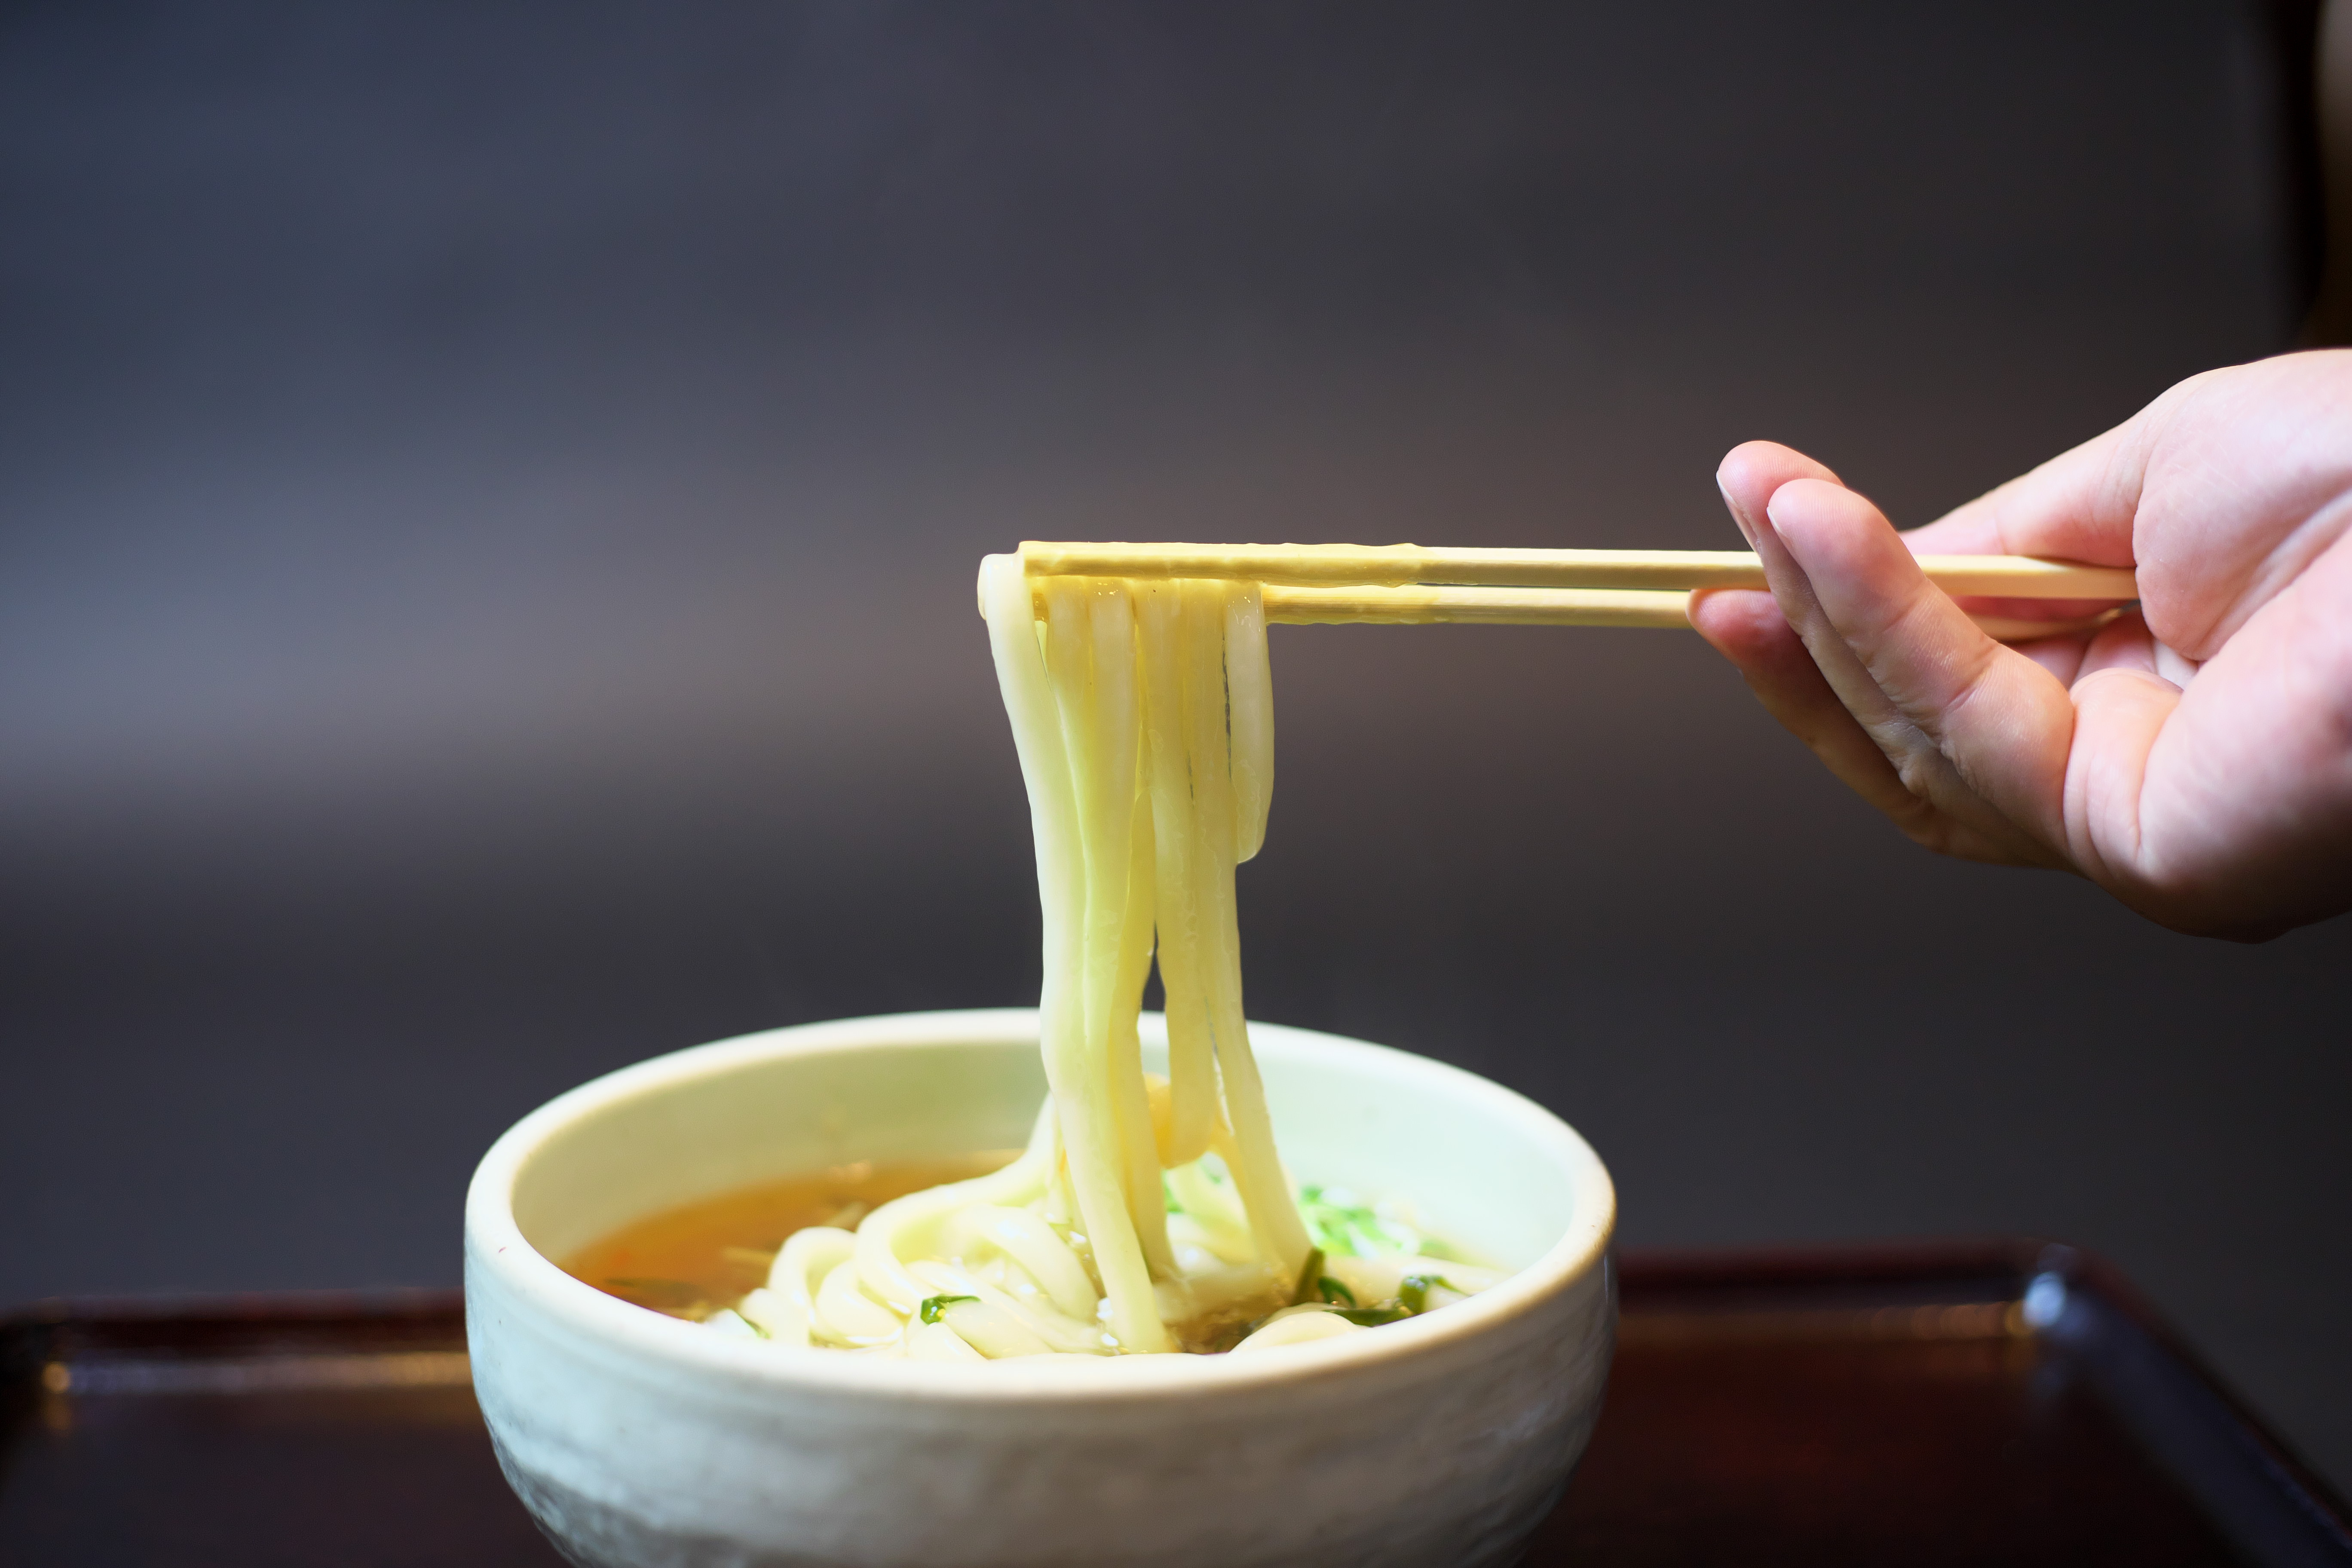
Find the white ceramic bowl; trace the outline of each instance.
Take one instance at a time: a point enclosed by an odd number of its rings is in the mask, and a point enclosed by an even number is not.
[[[739,1341],[622,1302],[568,1277],[551,1261],[646,1215],[751,1183],[866,1158],[883,1161],[1019,1144],[1045,1090],[1032,1010],[881,1016],[780,1030],[678,1052],[608,1075],[553,1100],[506,1132],[478,1167],[467,1199],[465,1280],[475,1385],[507,1476],[542,1526],[574,1562],[604,1568],[718,1564],[836,1568],[1464,1568],[1509,1562],[1563,1487],[1597,1415],[1614,1341],[1613,1188],[1595,1154],[1569,1127],[1531,1101],[1475,1076],[1402,1052],[1295,1028],[1252,1026],[1286,1163],[1299,1178],[1411,1198],[1433,1232],[1518,1272],[1490,1291],[1416,1320],[1261,1353],[959,1364],[881,1361]]]

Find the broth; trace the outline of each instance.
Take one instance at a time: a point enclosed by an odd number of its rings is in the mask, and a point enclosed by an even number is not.
[[[765,1283],[771,1262],[792,1233],[811,1226],[831,1225],[852,1230],[872,1207],[908,1194],[995,1171],[1015,1158],[1018,1152],[1002,1151],[958,1157],[881,1163],[864,1162],[741,1188],[635,1221],[558,1263],[572,1277],[617,1298],[669,1315],[695,1321]]]

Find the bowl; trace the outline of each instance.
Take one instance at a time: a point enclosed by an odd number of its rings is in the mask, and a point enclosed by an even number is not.
[[[1033,1009],[870,1017],[776,1030],[658,1057],[575,1089],[524,1118],[485,1155],[468,1191],[465,1239],[467,1324],[476,1390],[505,1474],[544,1531],[574,1563],[609,1568],[717,1564],[811,1568],[1468,1568],[1510,1562],[1564,1487],[1596,1418],[1614,1342],[1613,1190],[1601,1162],[1571,1129],[1532,1101],[1475,1076],[1398,1050],[1299,1029],[1251,1026],[1286,1163],[1297,1177],[1412,1201],[1433,1233],[1517,1272],[1484,1294],[1378,1330],[1246,1354],[941,1363],[886,1361],[737,1340],[623,1302],[571,1278],[551,1262],[647,1215],[733,1188],[864,1159],[887,1161],[1020,1144],[1045,1091]],[[1147,1054],[1165,1034],[1146,1016]]]

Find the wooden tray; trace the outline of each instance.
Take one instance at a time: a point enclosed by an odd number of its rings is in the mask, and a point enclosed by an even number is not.
[[[2114,1272],[2063,1246],[2007,1243],[1623,1258],[1622,1340],[1605,1413],[1575,1482],[1528,1552],[1528,1564],[1850,1563],[2352,1564],[2346,1507],[2176,1342]],[[67,1564],[520,1564],[560,1562],[506,1489],[469,1394],[459,1300],[445,1292],[44,1304],[0,1324],[0,1563],[31,1568]]]

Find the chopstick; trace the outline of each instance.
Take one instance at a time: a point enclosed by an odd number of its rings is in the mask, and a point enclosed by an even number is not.
[[[1760,562],[1753,552],[1363,546],[1024,542],[1020,550],[1025,569],[1033,576],[1210,577],[1248,580],[1287,588],[1399,588],[1421,584],[1462,587],[1604,590],[1651,592],[1721,588],[1761,589],[1767,585]],[[2033,556],[1920,556],[1926,575],[1949,595],[2125,602],[2138,596],[2132,571]],[[1635,605],[1611,608],[1612,618],[1588,622],[1567,618],[1582,612],[1567,605],[1541,624],[1668,625],[1671,621],[1620,617],[1664,614],[1660,605]],[[1505,613],[1473,613],[1474,601],[1461,601],[1458,614],[1417,618],[1505,621]],[[1407,621],[1417,617],[1400,615],[1349,617]]]
[[[1461,624],[1572,626],[1690,629],[1687,592],[1566,588],[1500,588],[1432,586],[1319,588],[1268,584],[1260,590],[1268,622],[1298,625],[1374,624]],[[2112,607],[2095,614],[2043,620],[2026,617],[1972,616],[1977,625],[1997,641],[2016,642],[2092,630],[2116,617],[2121,607]]]
[[[1510,588],[1431,586],[1318,588],[1265,584],[1260,591],[1267,621],[1298,625],[1364,624],[1467,624],[1687,627],[1688,592],[1566,588]]]
[[[1292,545],[1024,542],[1020,555],[1030,576],[1226,578],[1259,582],[1267,620],[1286,624],[1467,624],[1688,628],[1689,595],[1696,589],[1767,587],[1761,563],[1753,552]],[[2131,570],[2033,557],[1944,555],[1917,558],[1927,576],[1950,595],[2110,602],[2115,607],[2061,618],[1972,616],[1979,626],[1997,640],[2014,642],[2091,630],[2113,619],[2137,593]]]

